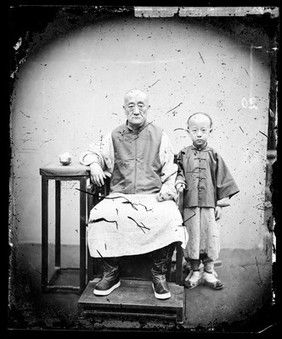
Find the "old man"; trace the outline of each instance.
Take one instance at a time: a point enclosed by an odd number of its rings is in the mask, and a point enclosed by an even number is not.
[[[120,286],[119,269],[119,257],[124,256],[151,253],[153,261],[151,270],[152,276],[152,285],[155,297],[159,299],[166,299],[172,297],[166,279],[166,273],[172,254],[173,243],[180,242],[184,249],[188,239],[187,233],[182,224],[182,218],[175,201],[176,197],[175,182],[177,167],[174,163],[174,154],[168,137],[162,129],[151,122],[147,122],[147,115],[150,107],[147,93],[138,89],[133,89],[126,93],[123,106],[126,117],[126,122],[104,137],[103,142],[99,145],[92,144],[81,156],[80,160],[83,165],[90,165],[91,179],[97,185],[102,186],[108,172],[110,176],[110,194],[91,210],[88,225],[88,244],[91,257],[103,257],[103,277],[96,285],[93,291],[95,295],[107,295]]]

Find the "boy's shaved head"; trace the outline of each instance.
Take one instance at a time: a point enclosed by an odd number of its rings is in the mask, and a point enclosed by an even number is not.
[[[210,123],[210,127],[212,127],[213,121],[212,123],[212,118],[207,113],[201,112],[197,112],[193,114],[188,118],[187,123],[189,129],[189,124],[190,120],[198,117],[207,117],[209,119]]]

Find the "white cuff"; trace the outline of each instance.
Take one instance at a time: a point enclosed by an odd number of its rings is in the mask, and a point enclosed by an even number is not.
[[[219,200],[218,200],[216,204],[217,206],[221,207],[225,207],[230,206],[229,199],[230,198],[224,198]]]

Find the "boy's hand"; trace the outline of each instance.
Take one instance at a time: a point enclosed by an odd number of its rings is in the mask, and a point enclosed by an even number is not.
[[[92,163],[90,166],[90,172],[92,181],[97,185],[100,186],[104,185],[104,180],[106,177],[106,176],[100,165],[97,163]]]
[[[179,183],[176,185],[176,189],[177,193],[179,193],[183,192],[183,191],[185,188],[185,184],[183,183]]]
[[[222,208],[223,207],[217,206],[215,208],[215,220],[219,220],[222,216]]]

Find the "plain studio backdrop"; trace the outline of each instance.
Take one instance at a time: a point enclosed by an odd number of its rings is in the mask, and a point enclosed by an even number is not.
[[[231,199],[231,207],[225,208],[221,221],[221,248],[240,249],[265,249],[271,239],[265,220],[264,213],[267,149],[268,117],[270,82],[270,71],[268,55],[256,40],[257,36],[244,38],[241,25],[237,27],[239,34],[232,34],[207,20],[197,20],[190,18],[150,18],[119,16],[96,19],[64,33],[63,27],[66,16],[58,16],[57,20],[51,21],[39,39],[48,41],[26,58],[18,68],[12,99],[11,125],[12,163],[13,233],[18,243],[41,243],[41,179],[38,169],[50,163],[59,163],[58,157],[61,153],[70,152],[73,156],[73,162],[77,162],[79,156],[91,142],[99,142],[102,137],[118,125],[126,122],[122,106],[124,94],[132,88],[139,88],[148,92],[151,107],[148,114],[148,119],[163,128],[171,140],[175,154],[191,142],[185,130],[188,116],[197,111],[207,112],[213,117],[214,127],[209,142],[224,158],[240,189],[240,193]],[[78,244],[79,232],[79,194],[76,183],[62,182],[62,244]],[[50,242],[54,241],[54,210],[54,191],[50,182]],[[269,38],[259,31],[260,39],[267,42]]]

